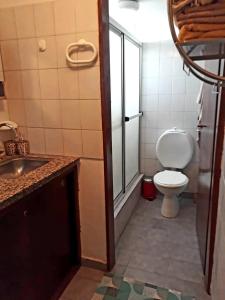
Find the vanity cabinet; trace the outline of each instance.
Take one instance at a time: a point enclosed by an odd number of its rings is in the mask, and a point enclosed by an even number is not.
[[[1,213],[0,218],[0,235],[1,239],[0,252],[0,299],[8,300],[47,300],[52,299],[59,289],[74,270],[80,265],[79,221],[78,214],[78,200],[74,191],[76,190],[76,172],[73,170],[55,178],[43,186],[17,202]]]

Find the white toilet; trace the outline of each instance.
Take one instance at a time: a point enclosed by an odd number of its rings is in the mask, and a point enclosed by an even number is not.
[[[161,211],[162,215],[168,218],[173,218],[177,216],[179,211],[179,201],[177,196],[185,190],[189,181],[188,177],[182,173],[182,169],[184,169],[190,161],[192,157],[194,150],[194,144],[192,136],[188,133],[183,130],[180,130],[174,127],[173,129],[165,131],[159,138],[157,142],[156,149],[156,154],[160,162],[166,170],[158,173],[154,176],[154,182],[157,188],[164,196]]]

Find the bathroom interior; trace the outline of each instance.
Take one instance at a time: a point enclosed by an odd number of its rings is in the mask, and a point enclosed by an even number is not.
[[[223,280],[225,273],[225,257],[223,251],[225,243],[224,218],[225,166],[223,160],[223,146],[225,113],[224,64],[225,26],[219,28],[220,37],[214,35],[212,41],[211,31],[200,41],[192,41],[187,32],[181,31],[175,44],[178,29],[173,27],[174,12],[181,3],[188,10],[200,9],[200,13],[221,9],[220,17],[225,18],[225,4],[223,0],[178,0],[0,0],[0,147],[0,232],[3,246],[0,251],[0,300],[38,300],[59,299],[63,300],[132,299],[225,300],[225,291]],[[123,284],[129,285],[130,290],[126,292]]]

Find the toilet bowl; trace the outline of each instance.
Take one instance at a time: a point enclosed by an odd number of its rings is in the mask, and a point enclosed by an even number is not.
[[[156,187],[164,196],[161,209],[162,216],[169,218],[173,218],[177,216],[179,212],[179,204],[178,195],[182,193],[186,188],[189,182],[189,178],[184,174],[182,173],[182,169],[189,163],[192,157],[194,149],[194,145],[192,137],[185,131],[174,128],[165,132],[159,137],[156,147],[156,154],[159,160],[165,169],[164,171],[157,173],[154,177],[154,182]]]

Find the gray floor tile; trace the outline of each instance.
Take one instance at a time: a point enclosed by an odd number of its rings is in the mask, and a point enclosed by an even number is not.
[[[136,268],[132,268],[128,267],[125,272],[124,276],[130,278],[134,278],[137,280],[144,282],[148,282],[155,285],[162,287],[164,287],[166,282],[166,277],[162,276],[162,275],[155,272],[155,273],[142,270]]]
[[[180,261],[176,260],[171,260],[169,264],[169,268],[168,273],[175,277],[180,279],[198,283],[201,283],[203,279],[203,274],[202,270],[201,265],[193,264],[189,262]]]
[[[196,213],[196,206],[191,199],[180,199],[181,209],[177,218],[173,219],[168,219],[163,217],[160,212],[162,200],[160,199],[150,202],[142,199],[126,227],[118,245],[120,256],[118,254],[118,265],[116,265],[115,270],[118,268],[120,272],[126,276],[161,286],[186,292],[189,295],[196,296],[198,300],[208,300],[211,298],[205,293],[202,281],[203,276],[195,227]]]

